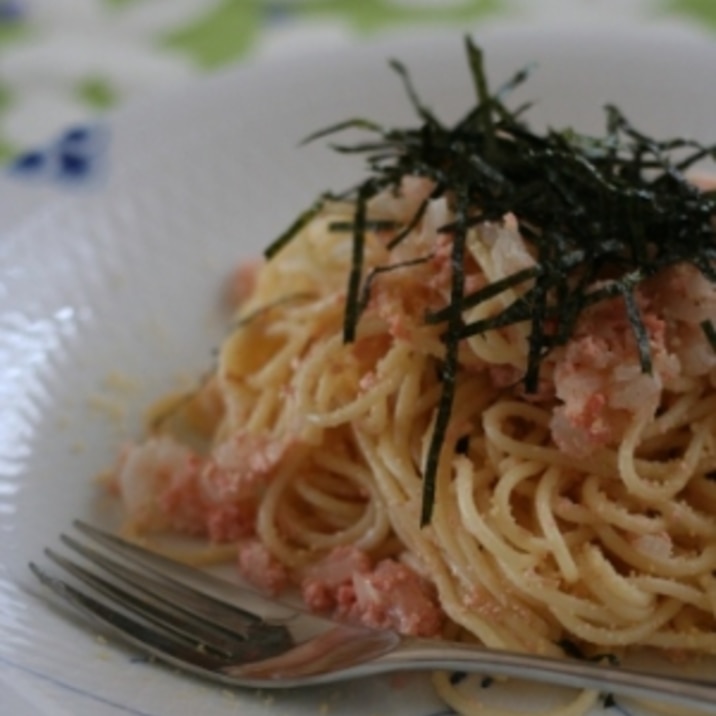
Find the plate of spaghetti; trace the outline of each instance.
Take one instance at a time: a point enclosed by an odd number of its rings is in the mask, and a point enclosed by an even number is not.
[[[495,27],[475,36],[396,36],[339,54],[328,63],[319,54],[289,68],[272,62],[218,76],[158,103],[117,114],[102,130],[105,168],[99,181],[69,191],[8,176],[2,182],[8,208],[0,248],[4,274],[0,304],[2,513],[0,674],[42,714],[61,703],[72,714],[280,713],[513,714],[672,714],[664,707],[601,694],[441,673],[281,694],[223,691],[143,660],[49,608],[26,574],[25,564],[76,517],[104,524],[190,563],[247,580],[270,594],[293,593],[314,611],[408,634],[478,641],[493,648],[644,664],[669,672],[708,673],[716,650],[716,192],[710,179],[716,104],[710,85],[716,46],[696,35],[673,28],[576,32]]]

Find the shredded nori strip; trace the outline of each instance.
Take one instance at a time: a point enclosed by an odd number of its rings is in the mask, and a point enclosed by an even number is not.
[[[370,300],[372,286],[374,282],[379,275],[407,268],[426,263],[431,259],[433,255],[429,255],[420,257],[413,259],[391,264],[376,267],[369,272],[363,284],[363,290],[358,304],[359,314],[367,307]]]
[[[704,333],[712,348],[716,351],[716,329],[713,324],[710,320],[706,320],[701,322],[701,326]]]
[[[616,699],[612,693],[606,693],[602,695],[602,704],[603,708],[608,709],[617,706]]]
[[[394,221],[386,220],[366,220],[364,223],[365,230],[377,232],[388,231],[394,230],[399,227]],[[351,221],[337,221],[329,224],[328,229],[331,232],[353,232],[355,229],[355,222]]]
[[[353,231],[353,247],[351,268],[348,283],[344,321],[343,335],[345,343],[351,343],[354,339],[360,312],[359,298],[361,291],[362,274],[366,228],[366,220],[367,202],[376,192],[374,185],[370,180],[362,185],[358,193],[357,203]]]
[[[464,681],[467,677],[467,672],[461,671],[457,671],[450,674],[449,680],[451,684],[456,685]]]
[[[469,204],[469,196],[462,190],[457,197],[456,213],[458,218],[456,230],[453,234],[451,259],[452,279],[450,305],[451,309],[447,321],[447,330],[444,338],[445,344],[445,354],[441,374],[443,388],[438,404],[435,422],[426,459],[422,498],[421,527],[430,523],[435,501],[436,479],[441,451],[445,440],[452,411],[459,363],[458,359],[459,345],[461,339],[460,332],[463,325],[461,302],[464,291],[464,265],[467,236],[467,230],[464,223]]]
[[[319,198],[314,204],[300,214],[285,231],[274,240],[264,251],[264,255],[267,259],[271,258],[298,233],[315,218],[319,215],[323,208],[324,204],[324,198]]]
[[[588,656],[584,652],[578,644],[570,639],[564,638],[555,643],[561,648],[567,656],[580,660],[598,662],[606,662],[613,666],[620,666],[620,660],[614,653],[608,652],[601,652]]]
[[[716,239],[714,229],[716,191],[700,191],[685,175],[699,161],[716,158],[716,147],[683,138],[655,139],[635,127],[617,107],[607,105],[604,136],[583,135],[571,129],[533,131],[523,119],[530,102],[509,110],[504,100],[530,76],[531,67],[520,69],[494,93],[489,89],[482,50],[466,37],[466,55],[477,102],[456,124],[446,125],[422,102],[406,68],[397,60],[390,63],[400,77],[420,123],[413,128],[388,128],[373,120],[355,117],[314,133],[306,142],[351,129],[370,133],[370,141],[333,146],[339,152],[364,155],[369,177],[341,195],[355,203],[354,220],[333,228],[353,233],[353,249],[347,289],[343,339],[353,341],[375,277],[396,262],[365,272],[363,255],[366,230],[377,229],[396,232],[386,243],[389,253],[420,225],[430,199],[445,197],[455,216],[454,222],[439,231],[452,237],[450,301],[445,306],[424,316],[427,323],[443,325],[445,352],[439,368],[443,386],[423,475],[422,525],[428,523],[432,514],[439,458],[449,423],[455,388],[459,341],[522,322],[529,323],[528,361],[522,381],[526,392],[536,392],[544,357],[570,339],[585,309],[605,300],[622,300],[633,335],[642,371],[652,371],[651,346],[636,292],[641,284],[671,265],[690,264],[716,284]],[[464,291],[466,242],[479,240],[481,227],[488,222],[500,224],[508,213],[516,217],[520,234],[530,245],[536,264],[466,295]],[[403,227],[391,227],[368,216],[368,200],[385,189],[398,192],[406,175],[434,181],[434,191]],[[321,210],[321,200],[298,218],[265,252],[270,258]],[[469,321],[469,309],[516,289],[516,299],[485,319]],[[701,327],[716,351],[716,327],[708,320]]]

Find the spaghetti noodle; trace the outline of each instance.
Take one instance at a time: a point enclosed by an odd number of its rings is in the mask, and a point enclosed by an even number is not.
[[[583,305],[568,337],[540,355],[538,379],[531,390],[524,380],[532,359],[534,322],[519,319],[455,341],[453,367],[445,353],[451,319],[426,321],[455,300],[455,272],[461,272],[460,295],[481,294],[482,300],[459,307],[457,329],[499,316],[528,297],[534,304],[539,256],[519,217],[509,212],[465,226],[459,267],[454,253],[461,202],[430,177],[407,175],[361,202],[327,199],[268,260],[241,275],[251,283],[211,375],[190,395],[164,405],[155,414],[153,436],[125,451],[114,476],[134,533],[167,530],[195,534],[237,550],[240,571],[273,592],[296,582],[312,607],[412,633],[461,635],[492,647],[556,655],[579,648],[585,655],[651,646],[675,654],[716,652],[716,358],[703,323],[716,319],[716,290],[702,270],[678,261],[639,281],[628,298],[618,291]],[[448,368],[453,387],[437,453],[432,510],[425,522],[425,467],[431,458]],[[356,268],[356,225],[360,234],[359,313],[351,340],[346,340],[347,279]],[[469,708],[445,678],[438,677],[441,692],[459,710]],[[598,696],[586,691],[561,713],[582,713]],[[583,287],[587,297],[610,284],[608,272]],[[543,325],[544,335],[555,335],[558,319],[551,313]],[[641,331],[634,329],[633,305],[637,307]],[[644,339],[648,348],[649,370],[644,370]],[[548,295],[546,305],[558,305],[558,294]]]

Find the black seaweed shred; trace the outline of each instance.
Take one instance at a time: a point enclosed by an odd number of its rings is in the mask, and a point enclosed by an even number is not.
[[[358,192],[353,230],[353,246],[351,268],[349,275],[344,319],[343,336],[345,342],[349,343],[354,340],[358,321],[360,314],[360,302],[361,286],[363,278],[363,267],[365,236],[367,230],[366,223],[367,203],[369,199],[377,193],[376,183],[369,180],[361,186]]]
[[[701,324],[702,329],[708,340],[713,349],[716,350],[716,328],[710,320],[704,320]]]
[[[431,260],[433,254],[419,257],[412,259],[391,264],[384,265],[373,268],[367,275],[363,284],[361,297],[358,302],[358,307],[359,315],[366,308],[370,300],[372,285],[378,276],[384,274],[426,263]]]
[[[588,656],[577,643],[569,639],[565,638],[560,640],[556,643],[563,651],[568,656],[572,658],[585,661],[600,662],[605,662],[612,666],[618,666],[622,663],[616,654],[609,652],[601,652]]]
[[[366,220],[364,223],[365,230],[369,231],[380,232],[395,230],[401,227],[396,222],[388,220]],[[328,229],[331,232],[353,232],[356,226],[354,221],[337,221],[329,224]]]
[[[265,258],[269,259],[279,252],[281,248],[290,242],[292,238],[306,226],[321,212],[325,200],[325,196],[320,198],[311,206],[300,214],[285,231],[274,240],[264,251]]]
[[[602,704],[603,708],[608,709],[613,708],[618,705],[615,698],[612,693],[606,693],[602,695]]]
[[[371,228],[388,229],[386,225],[375,226],[367,213],[368,200],[385,189],[399,192],[402,178],[412,176],[430,179],[436,186],[430,198],[446,197],[456,218],[440,232],[452,236],[452,283],[448,305],[425,316],[425,322],[444,325],[445,352],[440,369],[443,387],[424,471],[422,525],[431,520],[438,464],[450,417],[455,388],[458,346],[461,339],[524,322],[530,323],[528,360],[523,382],[527,393],[537,389],[542,363],[551,350],[568,342],[584,309],[601,301],[617,298],[623,300],[644,373],[652,371],[651,348],[635,292],[639,285],[665,268],[680,263],[691,264],[712,282],[716,282],[714,220],[716,191],[700,191],[684,175],[699,161],[716,158],[716,147],[681,138],[657,140],[640,131],[613,105],[605,106],[606,128],[604,136],[587,136],[570,129],[535,132],[523,121],[529,102],[510,111],[503,101],[530,76],[531,67],[521,69],[494,93],[489,89],[482,50],[468,37],[465,51],[478,103],[455,124],[447,127],[421,100],[404,65],[391,61],[421,122],[414,128],[387,128],[369,119],[353,118],[314,133],[307,142],[349,129],[369,132],[370,141],[333,147],[340,152],[365,155],[369,177],[342,195],[356,203],[353,221],[336,228],[353,232],[353,248],[344,322],[344,340],[354,341],[360,316],[369,298],[375,272],[366,274],[363,259],[365,232]],[[501,223],[508,212],[516,217],[521,235],[531,244],[536,266],[515,273],[478,290],[464,294],[465,246],[469,230],[489,222]],[[465,311],[518,286],[521,295],[502,310],[482,320],[466,321]],[[320,199],[268,248],[266,255],[271,257],[320,211]],[[421,222],[429,200],[425,200],[404,227],[397,227],[387,246],[391,251]],[[716,327],[708,320],[701,327],[716,351]]]
[[[470,205],[470,198],[465,190],[460,190],[457,196],[456,216],[457,214],[456,228],[452,237],[451,267],[452,279],[450,298],[450,309],[447,319],[447,330],[444,336],[445,352],[441,373],[443,387],[439,401],[433,431],[429,445],[424,471],[421,518],[421,527],[430,522],[435,501],[436,479],[441,451],[446,437],[453,406],[459,364],[458,356],[461,337],[460,333],[463,325],[461,301],[464,294],[464,266],[467,235],[467,229],[464,222]]]

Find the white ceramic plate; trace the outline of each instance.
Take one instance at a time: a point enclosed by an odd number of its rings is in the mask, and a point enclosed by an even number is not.
[[[130,651],[99,641],[91,631],[61,617],[40,598],[25,566],[76,517],[107,521],[112,511],[92,477],[111,462],[122,439],[139,431],[142,410],[153,398],[206,367],[223,328],[219,289],[238,259],[255,255],[321,190],[349,185],[358,175],[356,165],[319,145],[297,149],[298,140],[314,129],[354,115],[370,115],[389,123],[414,119],[400,85],[385,63],[390,55],[406,61],[425,100],[448,118],[456,118],[473,100],[459,36],[414,36],[397,38],[291,64],[265,64],[218,76],[154,103],[115,116],[106,128],[75,131],[32,157],[0,182],[0,704],[2,713],[175,716],[197,714],[388,714],[420,716],[445,712],[424,676],[384,679],[291,693],[230,692],[136,660]],[[603,120],[602,105],[612,100],[654,135],[690,135],[708,142],[716,141],[716,94],[713,89],[716,46],[683,30],[501,30],[479,33],[493,78],[504,79],[520,66],[535,60],[540,66],[518,98],[539,100],[532,121],[599,131]],[[532,703],[532,697],[515,688],[507,698],[513,705]],[[544,699],[563,698],[555,690],[541,689]]]

